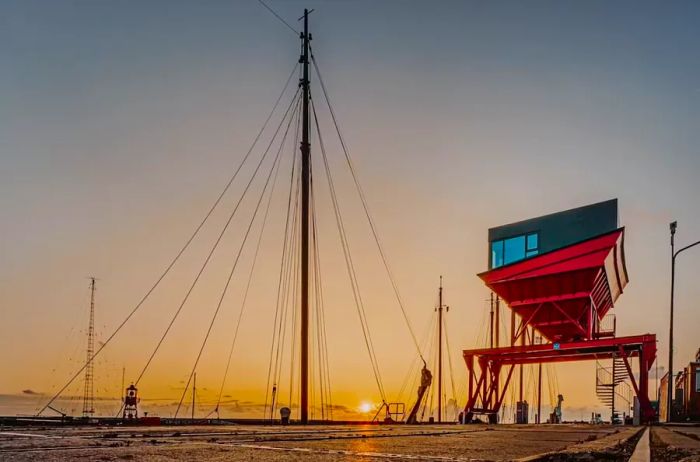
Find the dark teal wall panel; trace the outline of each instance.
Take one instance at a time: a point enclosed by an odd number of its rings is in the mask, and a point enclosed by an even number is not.
[[[544,253],[582,241],[598,235],[612,231],[618,228],[618,209],[617,198],[606,201],[525,220],[488,229],[489,249],[489,268],[491,268],[491,242],[512,237],[536,232],[539,236],[539,253]]]

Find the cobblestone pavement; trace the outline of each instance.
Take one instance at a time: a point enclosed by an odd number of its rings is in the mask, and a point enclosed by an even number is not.
[[[691,461],[700,462],[700,427],[694,426],[675,426],[653,427],[651,435],[651,451],[652,461],[666,461],[670,462],[679,461],[689,462]]]
[[[231,425],[227,426],[139,427],[0,427],[0,460],[14,461],[45,460],[93,460],[110,461],[133,460],[166,461],[192,460],[213,461],[241,461],[256,460],[289,461],[423,460],[430,461],[465,461],[474,460],[495,461],[525,459],[537,455],[557,453],[587,454],[608,450],[633,437],[639,428],[583,425],[541,425],[537,426],[437,425],[414,426],[398,425],[364,425],[289,427]]]

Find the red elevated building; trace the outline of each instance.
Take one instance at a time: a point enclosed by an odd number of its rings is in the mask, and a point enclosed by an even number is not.
[[[606,326],[603,321],[628,283],[624,252],[624,228],[617,228],[617,201],[613,200],[496,228],[490,230],[490,270],[478,275],[498,298],[511,308],[511,334],[507,346],[463,351],[468,373],[468,398],[464,414],[466,422],[478,415],[485,415],[491,423],[495,423],[516,367],[529,364],[611,359],[621,365],[622,370],[612,374],[616,377],[625,370],[639,404],[640,422],[650,421],[656,415],[648,398],[648,372],[656,358],[656,340],[653,334],[616,338],[614,326]],[[631,358],[638,358],[639,381],[632,370]],[[522,367],[520,371],[521,391],[519,410],[522,403]],[[519,413],[527,414],[526,404]],[[527,417],[519,418],[519,422],[527,422]]]

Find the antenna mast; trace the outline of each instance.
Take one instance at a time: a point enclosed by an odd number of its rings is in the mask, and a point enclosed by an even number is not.
[[[91,276],[90,281],[91,298],[90,305],[87,350],[86,360],[84,389],[83,408],[82,414],[84,418],[88,418],[94,414],[94,365],[92,359],[94,352],[94,318],[95,284],[95,278]]]
[[[309,11],[305,8],[303,17],[304,23],[304,30],[301,35],[302,43],[302,53],[300,59],[303,69],[303,77],[300,83],[303,91],[302,120],[302,139],[300,147],[302,160],[302,198],[301,210],[302,214],[301,221],[301,333],[300,337],[301,345],[301,396],[300,411],[302,424],[308,424],[308,388],[309,370],[308,365],[309,321],[309,226],[310,194],[310,171],[311,167],[309,135],[309,75],[308,71],[309,57],[309,42],[311,38],[308,32],[308,17]]]

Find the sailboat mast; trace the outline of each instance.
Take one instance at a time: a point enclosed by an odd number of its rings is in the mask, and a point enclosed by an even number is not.
[[[439,298],[438,309],[438,323],[439,327],[438,350],[438,420],[438,424],[442,419],[442,344],[443,326],[442,322],[443,306],[443,297],[442,276],[440,276]]]
[[[309,244],[310,186],[310,172],[311,168],[309,134],[309,75],[308,71],[309,57],[309,48],[308,17],[309,11],[304,9],[304,31],[301,37],[302,41],[302,54],[299,60],[303,67],[303,77],[301,83],[303,93],[302,110],[302,139],[300,148],[302,160],[302,198],[301,211],[302,215],[301,228],[301,332],[300,336],[301,346],[301,392],[300,415],[302,424],[308,423],[308,390],[309,368],[308,359],[309,327]]]

